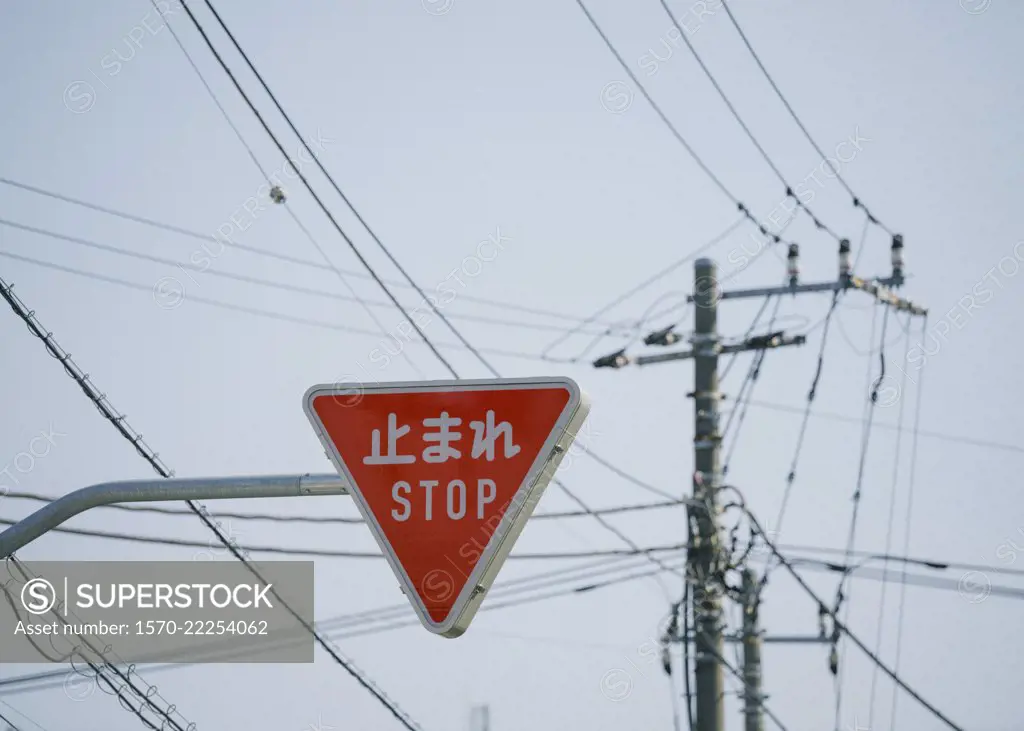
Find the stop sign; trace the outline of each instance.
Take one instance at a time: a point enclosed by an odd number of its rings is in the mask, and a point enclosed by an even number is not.
[[[527,378],[373,384],[314,385],[305,395],[305,410],[327,453],[343,479],[425,628],[448,638],[464,633],[546,486],[589,412],[589,403],[575,382],[566,378]]]

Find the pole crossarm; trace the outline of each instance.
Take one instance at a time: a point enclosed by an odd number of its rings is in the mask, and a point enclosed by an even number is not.
[[[691,359],[708,353],[710,348],[717,355],[757,350],[772,349],[780,347],[805,344],[807,338],[803,335],[787,336],[780,333],[772,333],[766,336],[757,336],[749,338],[741,343],[728,345],[710,344],[702,348],[696,348],[686,351],[646,356],[638,356],[629,360],[639,366],[685,359]]]
[[[890,280],[866,280],[856,277],[850,277],[850,288],[855,288],[874,296],[876,300],[889,305],[900,311],[906,311],[918,316],[927,316],[927,309],[909,300],[900,297],[891,289]]]
[[[856,289],[874,296],[876,300],[892,306],[901,311],[907,311],[919,316],[927,316],[927,309],[897,295],[893,288],[904,284],[903,276],[894,277],[867,279],[851,275],[834,281],[802,284],[792,284],[784,286],[755,288],[720,292],[718,296],[721,300],[765,297],[771,295],[797,294],[821,292],[830,292]],[[691,304],[694,300],[694,295],[690,295],[687,299]]]
[[[0,557],[7,557],[42,535],[73,517],[95,507],[118,503],[282,497],[295,497],[317,495],[340,495],[349,494],[344,482],[336,473],[236,477],[151,479],[101,483],[78,489],[52,502],[0,533]]]

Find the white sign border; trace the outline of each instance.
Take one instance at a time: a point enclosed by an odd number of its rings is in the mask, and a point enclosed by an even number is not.
[[[327,455],[341,476],[346,479],[350,493],[421,622],[430,632],[449,638],[458,637],[466,631],[497,574],[531,515],[536,504],[589,413],[591,402],[575,381],[567,377],[524,377],[515,378],[386,382],[370,385],[354,382],[314,385],[304,393],[303,408]],[[367,394],[489,390],[521,390],[544,388],[563,388],[569,392],[570,397],[521,484],[516,490],[506,510],[444,622],[438,623],[431,618],[414,585],[402,565],[314,408],[313,400],[322,396],[338,395],[355,400]]]

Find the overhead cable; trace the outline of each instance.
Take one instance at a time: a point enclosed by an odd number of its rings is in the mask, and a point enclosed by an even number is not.
[[[0,184],[4,184],[124,219],[193,238],[208,243],[213,242],[226,247],[239,249],[256,255],[273,258],[302,266],[330,272],[334,269],[332,265],[292,256],[253,246],[221,238],[103,206],[3,177],[0,177]],[[530,314],[579,323],[583,318],[573,315],[528,306],[518,303],[501,301],[464,294],[459,294],[461,299],[501,308],[515,310]],[[372,279],[368,273],[338,268],[346,276],[365,279]],[[406,282],[388,279],[383,279],[387,284],[398,287],[411,288]],[[602,321],[593,321],[595,325],[613,326]]]
[[[923,373],[917,385],[911,454],[908,483],[903,550],[905,554],[910,549],[911,531],[913,523],[914,493],[918,452],[918,443],[921,408],[923,397]],[[905,617],[905,597],[906,583],[901,580],[898,604],[894,667],[898,673],[902,656],[903,629]],[[894,728],[899,695],[895,693],[891,707],[890,728]],[[921,332],[923,336],[927,329],[927,315],[922,320]],[[906,565],[901,569],[901,579],[906,576]]]
[[[721,1],[732,24],[735,28],[763,74],[789,113],[819,156],[824,160],[828,160],[828,157],[811,135],[768,71],[761,59],[754,49],[732,12],[727,0]],[[854,207],[863,209],[869,220],[877,225],[889,235],[894,236],[893,232],[874,215],[852,189],[834,166],[830,164],[836,178],[845,189],[852,197]]]
[[[23,320],[32,334],[42,341],[48,353],[60,362],[67,373],[76,383],[100,412],[162,478],[170,478],[173,473],[143,439],[143,435],[134,430],[123,415],[110,404],[105,394],[99,391],[66,351],[58,343],[51,332],[45,330],[35,316],[35,311],[27,308],[13,291],[13,287],[0,276],[0,294],[17,316]],[[287,611],[310,633],[320,646],[362,686],[369,692],[404,726],[410,731],[420,731],[420,727],[360,670],[317,632],[313,626],[279,596],[271,585],[270,591]],[[258,579],[263,583],[267,583],[256,568],[249,562],[234,543],[222,533],[219,527],[209,518],[208,511],[196,501],[190,500],[185,502],[216,537],[218,541]]]
[[[669,7],[665,0],[658,0],[671,20],[675,29],[682,38],[688,49],[727,107],[732,115],[775,175],[785,187],[786,198],[793,200],[797,208],[805,212],[817,229],[824,231],[832,237],[837,243],[841,241],[841,237],[826,224],[795,194],[791,185],[753,133],[689,39],[688,34],[684,32],[676,18],[675,14]]]
[[[918,693],[891,668],[887,665],[844,623],[840,619],[837,612],[829,608],[815,592],[770,539],[752,511],[747,506],[744,496],[738,489],[731,485],[726,487],[735,493],[741,507],[757,533],[775,558],[797,582],[803,590],[815,603],[821,612],[829,616],[835,628],[854,644],[874,663],[903,690],[937,718],[955,731],[965,731],[962,727],[953,722],[935,706]]]

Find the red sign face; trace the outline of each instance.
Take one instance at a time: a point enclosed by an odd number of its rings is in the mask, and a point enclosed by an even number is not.
[[[462,633],[471,617],[459,622],[469,603],[490,586],[483,578],[492,579],[554,469],[543,470],[569,447],[565,434],[582,402],[577,385],[565,379],[522,379],[514,381],[458,382],[439,384],[385,384],[371,388],[316,387],[307,394],[307,412],[325,443],[330,443],[338,469],[350,482],[350,490],[428,629],[451,637]]]

